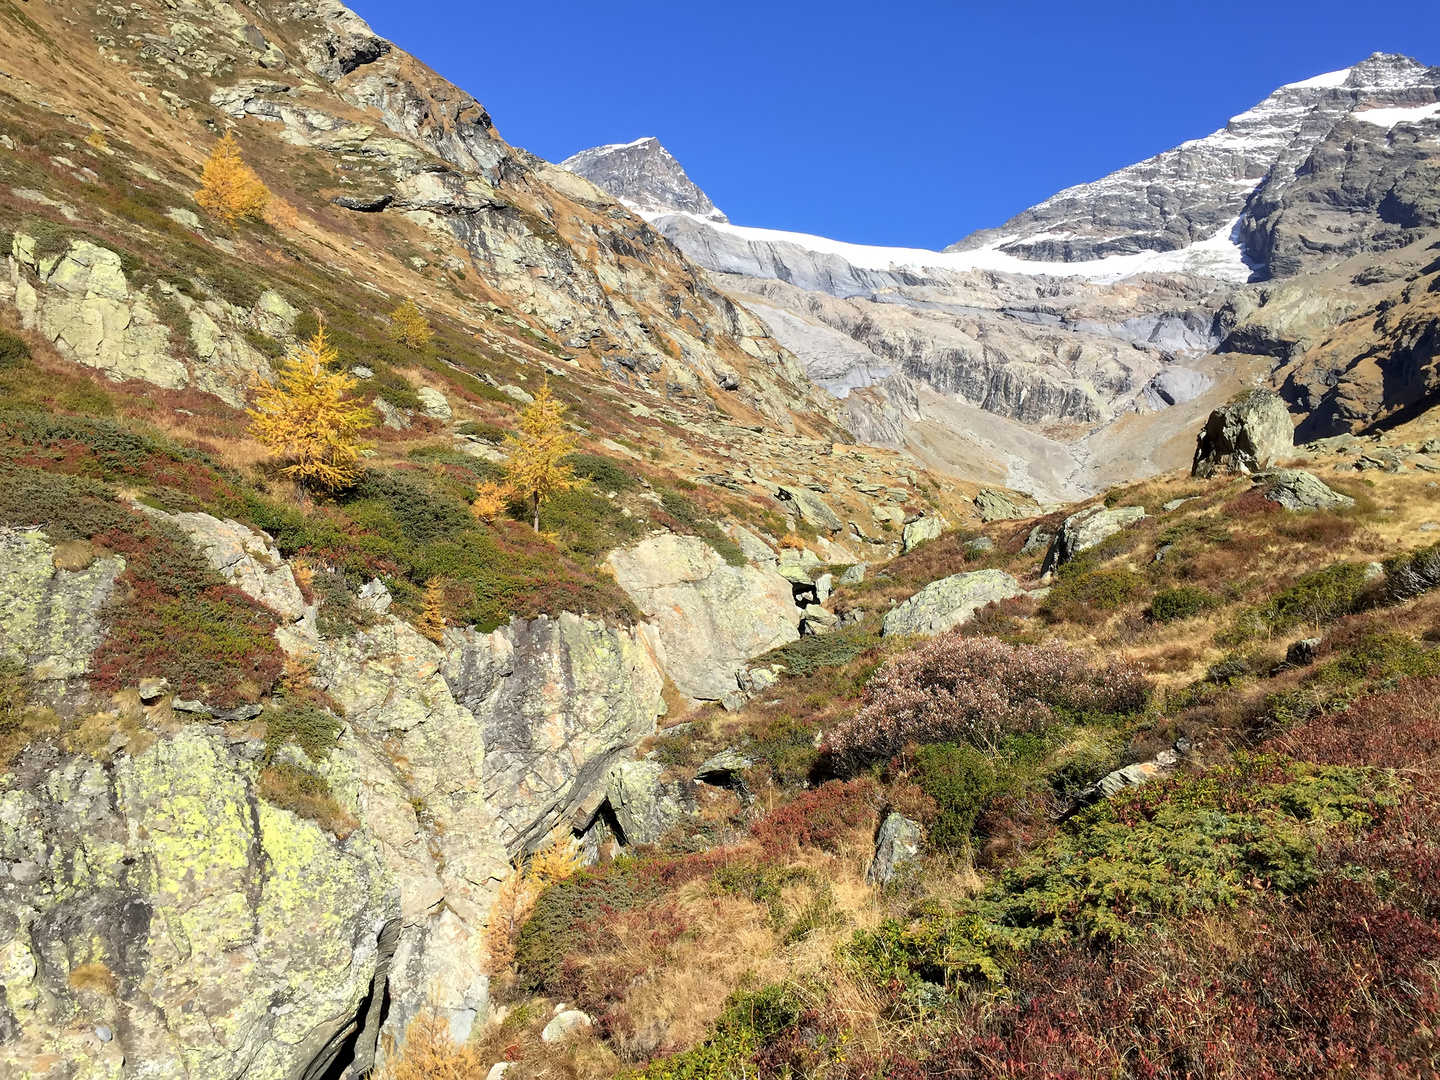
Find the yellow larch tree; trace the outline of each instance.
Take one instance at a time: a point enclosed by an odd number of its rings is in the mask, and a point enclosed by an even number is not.
[[[563,460],[575,451],[578,444],[565,425],[566,406],[552,395],[547,378],[521,414],[519,436],[508,436],[506,442],[511,455],[506,465],[506,475],[511,489],[533,506],[533,527],[538,534],[541,503],[553,495],[575,486],[578,482],[572,469]]]
[[[396,343],[419,349],[428,344],[433,337],[433,332],[427,319],[421,310],[412,299],[406,299],[397,309],[390,314],[391,323],[389,329],[389,335]]]
[[[244,162],[232,130],[217,142],[203,168],[200,188],[194,196],[198,205],[231,226],[242,218],[262,219],[272,194],[252,168]]]
[[[474,516],[487,523],[493,522],[504,513],[509,503],[512,493],[508,484],[483,479],[475,485],[475,497],[471,504],[471,511]]]
[[[448,582],[441,577],[432,577],[427,581],[422,606],[421,614],[415,625],[417,630],[426,638],[437,643],[443,641],[447,620],[445,593]]]
[[[305,489],[341,490],[354,484],[362,472],[361,459],[370,453],[370,446],[360,440],[359,433],[375,425],[375,415],[366,402],[349,397],[357,384],[348,374],[331,370],[339,355],[327,339],[323,322],[309,341],[292,348],[282,365],[277,381],[262,380],[255,389],[255,408],[248,410],[251,434],[286,462],[281,471]]]

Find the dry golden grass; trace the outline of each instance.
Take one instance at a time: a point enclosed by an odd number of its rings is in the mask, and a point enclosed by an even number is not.
[[[79,991],[85,991],[110,996],[114,995],[116,988],[115,978],[108,966],[101,962],[90,962],[76,967],[69,972],[69,982],[71,987]]]

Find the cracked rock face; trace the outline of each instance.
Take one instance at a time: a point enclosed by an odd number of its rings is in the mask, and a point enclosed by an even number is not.
[[[109,765],[81,756],[60,756],[42,743],[29,748],[0,783],[0,969],[5,987],[0,1022],[7,1032],[0,1063],[20,1076],[45,1072],[56,1056],[75,1065],[78,1075],[116,1077],[126,1075],[290,1078],[300,1076],[356,1031],[355,1019],[381,961],[380,935],[396,911],[374,838],[362,830],[342,841],[256,797],[253,768],[232,756],[223,737],[191,727]],[[93,1032],[103,1024],[114,1039],[103,1043]]]
[[[502,840],[513,855],[539,845],[557,824],[567,823],[603,783],[606,772],[621,755],[655,730],[656,718],[662,711],[663,675],[643,633],[564,613],[556,618],[517,619],[491,633],[453,629],[446,634],[443,674],[455,698],[471,711],[483,727],[486,750],[483,773],[486,798],[495,808]]]
[[[800,611],[795,604],[792,583],[771,569],[754,566],[728,566],[702,539],[666,534],[649,538],[634,547],[613,551],[607,561],[620,585],[655,625],[663,666],[681,692],[696,700],[720,700],[737,689],[737,678],[749,659],[799,638]]]

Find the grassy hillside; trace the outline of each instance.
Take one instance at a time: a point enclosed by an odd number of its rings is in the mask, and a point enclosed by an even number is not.
[[[1440,896],[1435,890],[1440,606],[1432,517],[1440,515],[1440,488],[1424,473],[1353,472],[1341,457],[1304,463],[1357,502],[1345,512],[1288,512],[1258,496],[1247,478],[1199,482],[1175,476],[1109,494],[1110,505],[1144,505],[1149,516],[1061,569],[1045,594],[992,605],[959,631],[930,641],[882,639],[874,630],[889,604],[943,575],[995,565],[1037,586],[1040,556],[1018,553],[1037,521],[989,526],[989,551],[971,534],[947,534],[841,591],[836,609],[871,612],[859,626],[782,649],[788,673],[740,714],[706,711],[650,746],[678,780],[720,749],[737,748],[752,762],[740,790],[708,789],[697,818],[662,841],[548,886],[519,937],[515,963],[493,982],[511,1012],[479,1047],[477,1061],[514,1060],[508,1076],[795,1077],[1428,1075],[1436,1066]],[[878,825],[894,809],[923,825],[922,857],[882,887],[866,883]],[[1102,776],[1175,747],[1179,763],[1150,782],[1084,808],[1074,798]],[[588,1035],[560,1051],[537,1036],[560,1001],[595,1018]],[[1312,659],[1285,660],[1292,642],[1317,638]]]

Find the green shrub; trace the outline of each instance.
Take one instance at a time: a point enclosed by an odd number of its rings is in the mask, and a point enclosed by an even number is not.
[[[1052,619],[1084,622],[1093,617],[1093,613],[1105,613],[1115,610],[1134,599],[1143,590],[1144,582],[1140,576],[1129,570],[1118,568],[1063,575],[1058,584],[1052,588],[1042,605],[1041,613]]]
[[[621,493],[636,489],[639,485],[636,478],[611,459],[600,455],[578,453],[567,456],[564,461],[574,472],[577,477],[592,481],[600,491]]]
[[[976,822],[986,802],[999,786],[1000,780],[994,758],[969,744],[941,743],[921,747],[916,756],[914,776],[922,791],[934,801],[938,809],[935,820],[928,825],[927,840],[940,849],[955,850],[969,846]]]
[[[1413,637],[1397,631],[1384,631],[1372,626],[1367,628],[1352,642],[1331,642],[1338,655],[1317,667],[1312,677],[1313,681],[1330,687],[1349,688],[1368,681],[1381,684],[1404,678],[1426,677],[1440,673],[1440,652],[1425,647]]]
[[[789,675],[804,677],[826,668],[842,667],[880,644],[876,631],[848,628],[821,635],[807,635],[770,651],[751,663],[761,666],[781,663]]]
[[[1373,770],[1320,766],[1264,757],[1238,759],[1237,764],[1147,785],[1088,810],[1047,845],[975,898],[929,908],[915,923],[890,920],[876,930],[857,932],[846,950],[859,975],[878,987],[896,983],[913,997],[925,982],[947,985],[973,977],[1002,981],[1005,963],[1015,950],[1070,941],[1136,941],[1156,919],[1220,911],[1265,892],[1296,893],[1307,888],[1321,876],[1320,840],[1327,831],[1357,831],[1374,825],[1395,803],[1394,782]]]
[[[321,709],[308,703],[282,700],[278,706],[266,710],[261,717],[266,726],[266,764],[270,763],[281,746],[290,742],[301,748],[312,761],[320,762],[328,758],[343,725],[338,719]]]
[[[19,367],[30,358],[28,343],[22,338],[0,329],[0,372]]]
[[[498,425],[485,422],[467,421],[457,425],[455,429],[458,433],[471,436],[492,443],[501,443],[515,432]]]
[[[680,1054],[655,1060],[643,1069],[622,1074],[623,1080],[718,1080],[722,1078],[767,1075],[754,1067],[751,1059],[765,1044],[799,1025],[807,1010],[804,1000],[790,987],[773,983],[757,991],[741,991],[733,995],[715,1026],[713,1035],[702,1044]]]
[[[1282,632],[1301,624],[1317,626],[1353,612],[1367,587],[1369,579],[1366,565],[1353,563],[1338,563],[1304,575],[1293,584],[1273,597],[1263,609],[1263,618],[1273,631]]]
[[[776,783],[784,787],[801,787],[807,783],[819,756],[814,743],[818,728],[814,723],[798,719],[785,712],[753,723],[748,730],[750,740],[745,747],[745,753],[754,759],[767,764]]]
[[[1217,605],[1220,601],[1206,590],[1193,586],[1167,587],[1157,592],[1151,601],[1150,616],[1157,622],[1164,623],[1194,617]]]

